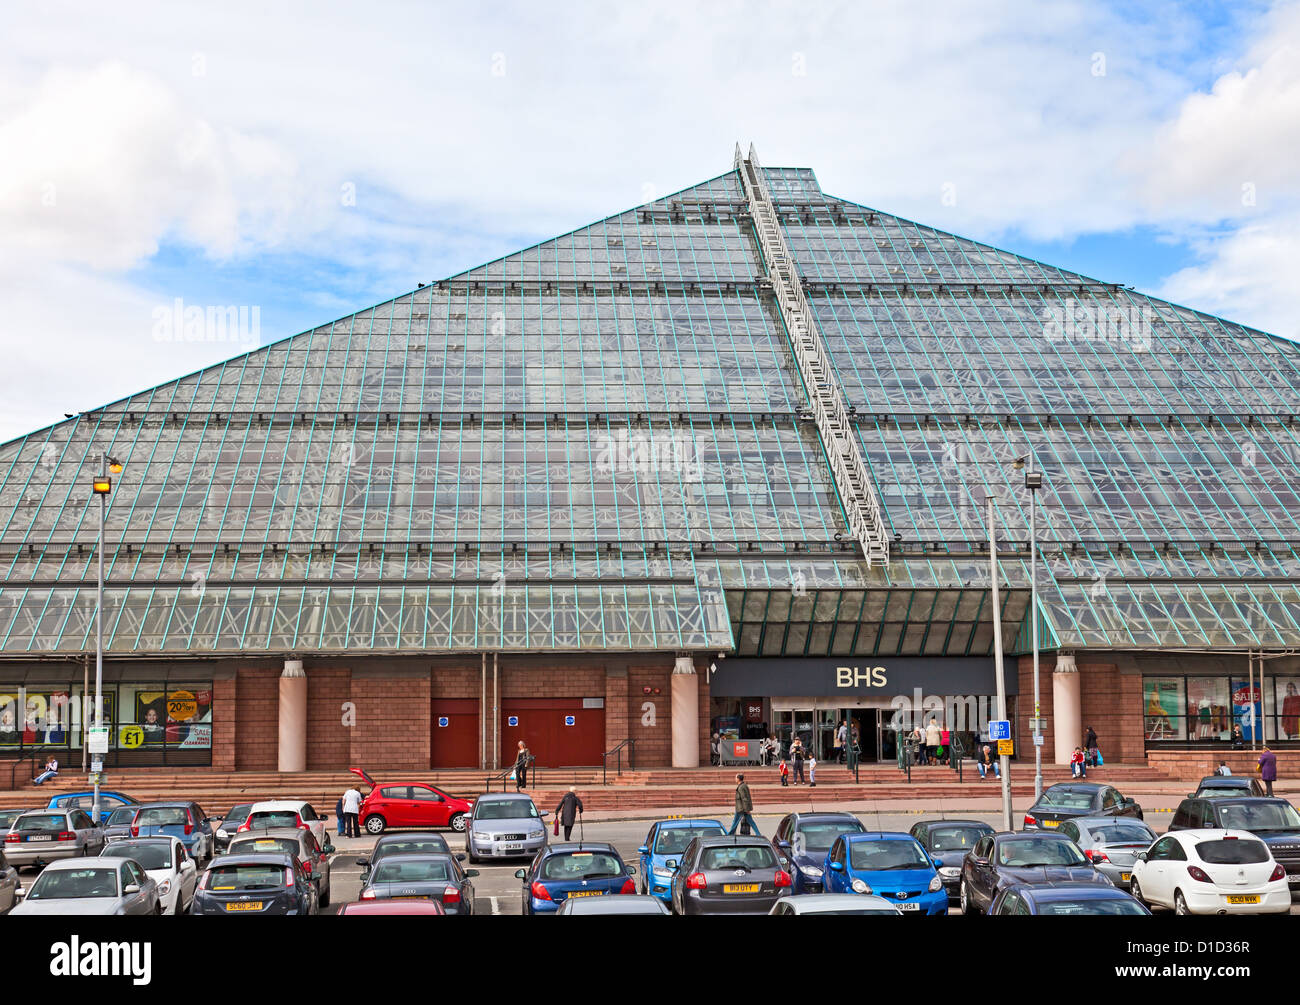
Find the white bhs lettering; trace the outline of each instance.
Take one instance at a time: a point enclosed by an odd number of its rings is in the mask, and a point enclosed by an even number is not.
[[[886,668],[882,666],[870,668],[846,667],[842,666],[836,668],[836,686],[840,688],[869,687],[884,687],[886,683]]]

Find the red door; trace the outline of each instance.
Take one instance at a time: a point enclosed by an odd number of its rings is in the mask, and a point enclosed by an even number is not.
[[[431,768],[479,767],[479,699],[455,699],[435,698],[432,703],[431,735]]]
[[[604,749],[605,729],[604,708],[584,708],[584,698],[506,698],[503,702],[501,753],[503,766],[513,763],[519,739],[525,740],[538,766],[547,767],[600,765]]]

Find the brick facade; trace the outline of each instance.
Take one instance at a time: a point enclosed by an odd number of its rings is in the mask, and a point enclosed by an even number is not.
[[[236,718],[238,739],[234,754],[235,769],[241,771],[264,770],[276,770],[278,766],[278,721],[279,701],[278,680],[282,667],[271,666],[262,668],[239,670],[237,678]],[[214,735],[214,747],[222,741],[219,735]]]
[[[214,679],[213,684],[212,728],[213,740],[211,752],[213,769],[233,771],[237,769],[236,753],[240,736],[238,728],[238,678],[234,675]]]

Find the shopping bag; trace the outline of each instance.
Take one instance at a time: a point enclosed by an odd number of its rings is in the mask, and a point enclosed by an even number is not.
[[[553,822],[553,835],[558,837],[560,826],[559,819],[557,815]]]
[[[1104,766],[1104,759],[1099,749],[1098,751],[1097,749],[1095,758],[1097,766]]]
[[[516,770],[512,769],[508,776],[508,781],[516,781],[517,779],[516,774]]]

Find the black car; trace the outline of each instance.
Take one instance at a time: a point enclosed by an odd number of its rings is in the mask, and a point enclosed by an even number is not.
[[[1062,820],[1085,816],[1093,817],[1106,816],[1143,818],[1142,808],[1135,800],[1125,797],[1113,787],[1104,783],[1070,782],[1057,784],[1045,789],[1038,801],[1025,813],[1023,824],[1024,830],[1043,829],[1054,829]]]
[[[1015,883],[1035,885],[1058,882],[1078,881],[1110,886],[1110,881],[1100,874],[1071,840],[1059,833],[1021,832],[999,833],[982,837],[964,860],[959,889],[959,899],[963,915],[987,913],[1002,888]]]
[[[938,872],[951,903],[958,903],[962,867],[965,857],[982,837],[996,833],[994,828],[978,820],[936,820],[917,822],[908,833],[918,841],[930,857],[939,861]]]
[[[792,884],[790,875],[782,868],[771,843],[757,836],[727,836],[695,837],[683,852],[674,871],[670,892],[674,913],[682,915],[768,914],[778,899],[788,894]]]
[[[772,839],[772,845],[778,856],[787,860],[788,864],[782,863],[790,874],[792,882],[792,895],[821,893],[823,889],[822,866],[835,839],[845,833],[863,833],[866,829],[856,817],[846,812],[789,814],[780,821]]]
[[[201,879],[190,908],[190,915],[227,915],[236,914],[305,916],[316,912],[316,896],[313,884],[294,856],[283,854],[223,855],[211,860]]]
[[[463,870],[456,857],[448,853],[434,854],[400,854],[386,856],[374,866],[360,894],[360,900],[410,899],[434,900],[440,903],[448,915],[468,915],[473,913],[474,897],[472,878],[480,875],[476,869]]]
[[[1286,799],[1266,797],[1231,797],[1218,796],[1211,798],[1188,798],[1181,802],[1169,826],[1168,831],[1192,829],[1217,828],[1244,830],[1256,835],[1268,846],[1274,858],[1286,871],[1293,902],[1300,901],[1300,814]]]
[[[220,825],[215,832],[215,846],[218,851],[224,853],[228,848],[231,841],[235,836],[239,828],[247,819],[254,803],[250,802],[243,804],[237,804],[222,817]]]
[[[1108,888],[1094,883],[1056,882],[1040,885],[1013,884],[1002,889],[989,912],[990,916],[1009,915],[1095,916],[1142,916],[1151,914],[1149,908],[1126,892],[1117,888]]]
[[[1257,778],[1246,776],[1231,776],[1211,775],[1201,779],[1195,792],[1189,794],[1189,798],[1209,798],[1239,796],[1266,797],[1266,791],[1263,785]]]
[[[378,839],[369,856],[357,858],[356,863],[362,867],[361,882],[365,884],[371,871],[379,861],[387,856],[397,854],[452,854],[443,835],[432,832],[407,832],[386,834]],[[455,856],[458,861],[463,862],[466,856],[463,852]]]

